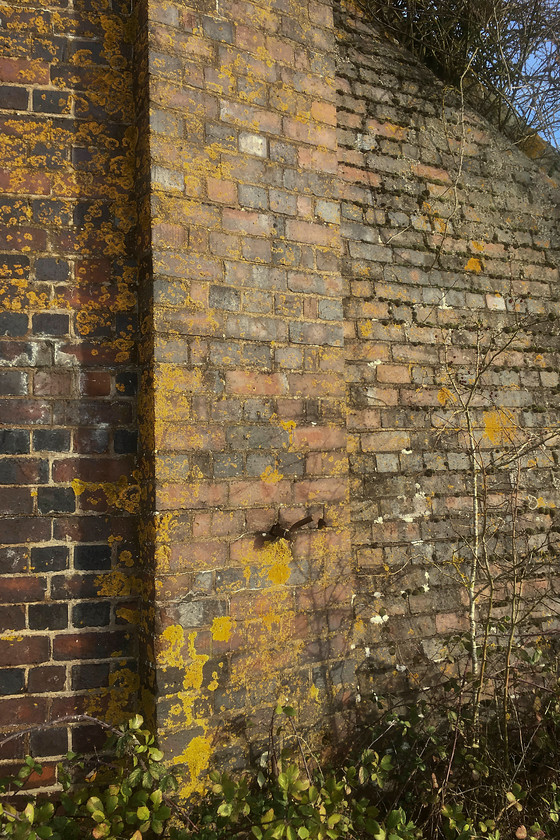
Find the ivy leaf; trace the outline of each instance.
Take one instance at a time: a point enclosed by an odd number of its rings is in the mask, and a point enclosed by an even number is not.
[[[92,813],[96,811],[100,811],[103,812],[104,808],[103,804],[100,798],[96,796],[91,796],[86,803],[86,807],[89,812]]]

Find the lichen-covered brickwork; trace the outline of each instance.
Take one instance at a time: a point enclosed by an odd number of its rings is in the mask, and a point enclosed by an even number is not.
[[[496,351],[519,328],[515,343],[496,358],[475,393],[470,414],[483,461],[491,459],[558,424],[559,185],[466,106],[462,107],[459,92],[445,88],[424,68],[374,31],[349,4],[336,14],[339,37],[338,103],[339,183],[341,203],[342,273],[350,285],[345,307],[350,485],[353,553],[357,575],[355,641],[363,652],[359,668],[363,685],[380,693],[422,683],[422,678],[442,656],[442,638],[468,629],[467,590],[455,568],[469,552],[461,540],[473,525],[473,487],[466,419],[452,385],[473,382],[478,346],[487,349],[490,333],[496,333]],[[554,534],[554,511],[559,502],[556,440],[510,465],[521,469],[522,498],[531,509],[525,524],[531,534]],[[509,476],[500,473],[489,506],[502,509],[505,526]]]
[[[184,765],[184,794],[197,790],[211,761],[240,766],[264,746],[274,704],[282,695],[297,707],[301,725],[326,743],[343,735],[362,694],[413,684],[438,657],[441,635],[464,627],[466,599],[444,568],[472,509],[464,428],[441,427],[456,415],[449,370],[467,377],[478,334],[530,315],[552,319],[494,365],[473,416],[484,449],[500,448],[514,427],[530,434],[557,421],[558,186],[394,44],[380,38],[353,7],[314,0],[139,0],[134,7],[108,0],[40,5],[21,1],[0,10],[0,121],[5,140],[1,153],[0,340],[3,349],[1,495],[4,512],[0,657],[0,725],[31,724],[83,710],[117,721],[137,702],[154,726],[171,763]],[[536,529],[552,525],[558,484],[550,460],[523,463]],[[66,751],[61,731],[11,741],[2,758],[10,762],[28,748],[48,759]],[[313,519],[286,539],[254,539],[276,524],[287,528],[307,515]],[[84,746],[91,732],[78,726],[71,745]]]
[[[326,703],[332,711],[347,698],[343,690],[352,677],[347,658],[352,585],[347,507],[346,424],[337,164],[335,38],[331,4],[272,2],[256,4],[223,0],[218,4],[150,4],[150,72],[154,313],[155,480],[156,484],[157,722],[172,760],[187,764],[186,790],[191,790],[212,755],[246,762],[250,742],[264,743],[277,693],[284,692],[311,724]],[[279,521],[289,526],[309,514],[315,519],[289,541],[268,542],[255,549],[254,535]]]
[[[136,697],[136,589],[138,481],[136,470],[136,266],[134,178],[136,141],[131,74],[133,27],[128,2],[2,2],[0,9],[0,217],[0,347],[1,359],[0,504],[4,517],[1,527],[0,727],[29,726],[86,710],[116,720]],[[55,772],[52,757],[88,745],[91,731],[84,725],[75,729],[70,743],[65,730],[40,732],[7,744],[3,758],[18,758],[27,748],[47,759],[41,783],[49,785]]]

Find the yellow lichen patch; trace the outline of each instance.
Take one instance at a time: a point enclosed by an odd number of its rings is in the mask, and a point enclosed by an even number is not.
[[[133,672],[130,668],[124,666],[109,675],[109,683],[107,687],[102,689],[99,694],[89,696],[87,706],[87,712],[92,715],[102,714],[104,719],[107,723],[116,724],[122,723],[130,713],[139,689],[139,679],[138,674]]]
[[[312,684],[309,691],[309,694],[312,700],[319,702],[319,691],[318,687],[314,684]]]
[[[475,250],[481,252],[484,250],[484,243],[473,240],[470,243],[471,247]]]
[[[180,786],[179,794],[184,800],[194,793],[203,791],[203,784],[200,778],[201,774],[208,768],[212,751],[212,747],[210,739],[205,735],[199,735],[192,739],[188,745],[182,753],[174,758],[171,763],[173,766],[180,765],[185,765],[189,772],[190,779]]]
[[[190,726],[195,721],[192,711],[195,701],[199,697],[203,682],[203,668],[209,657],[205,654],[197,654],[195,644],[196,632],[190,633],[188,639],[188,658],[183,657],[183,651],[185,642],[184,631],[181,625],[176,624],[166,628],[161,635],[161,639],[165,646],[161,648],[157,655],[157,661],[163,671],[171,667],[181,668],[184,672],[183,683],[183,690],[179,692],[177,696],[179,703],[170,709],[170,717],[166,722],[166,726]],[[204,722],[197,718],[196,723],[205,727]],[[182,716],[182,721],[174,721],[173,717]]]
[[[289,445],[291,446],[293,442],[293,432],[296,427],[295,421],[291,420],[284,421],[279,418],[277,414],[273,414],[270,418],[270,423],[273,425],[278,426],[288,432],[289,436]]]
[[[120,571],[114,570],[108,574],[100,575],[95,579],[95,584],[98,588],[98,596],[121,597],[127,597],[131,595],[136,588],[138,580],[129,576]]]
[[[139,622],[139,611],[123,607],[116,609],[116,616],[131,624],[137,625]]]
[[[164,671],[171,667],[185,667],[185,661],[182,654],[182,650],[185,642],[183,629],[180,625],[176,624],[168,627],[162,632],[161,637],[162,644],[164,645],[157,655],[157,662]]]
[[[19,642],[23,640],[23,636],[19,635],[13,630],[6,630],[0,634],[0,639],[3,641],[15,642]]]
[[[446,407],[449,402],[455,402],[456,398],[454,394],[446,387],[442,387],[438,392],[437,397],[438,401],[442,407]]]
[[[231,636],[233,625],[231,618],[228,615],[214,618],[211,629],[212,638],[216,641],[221,641],[228,642]]]
[[[134,564],[134,559],[132,554],[129,550],[125,550],[119,553],[119,562],[123,565],[127,567],[132,567]]]
[[[373,325],[371,321],[358,321],[358,327],[359,333],[361,338],[368,338],[371,334],[373,330]]]
[[[289,542],[283,538],[275,541],[267,543],[264,548],[251,552],[251,557],[247,558],[248,562],[254,561],[258,564],[261,575],[273,584],[278,585],[284,585],[288,580],[290,576],[290,565],[293,559]]]
[[[484,435],[489,439],[491,443],[498,445],[503,445],[507,443],[511,443],[514,439],[516,428],[511,412],[504,409],[496,409],[483,413],[484,429]]]
[[[155,559],[157,571],[164,571],[169,568],[171,531],[177,527],[177,522],[171,513],[168,512],[164,514],[157,514],[154,520]]]
[[[202,687],[203,677],[203,667],[210,657],[204,654],[197,654],[195,646],[196,632],[189,633],[188,644],[188,651],[190,662],[186,670],[183,685],[186,690],[193,689],[198,690]]]
[[[481,261],[477,258],[471,257],[468,261],[465,266],[465,270],[474,272],[479,274],[482,270],[482,265]]]
[[[138,481],[138,476],[135,472],[132,477],[123,475],[115,482],[86,482],[76,478],[71,483],[76,495],[79,496],[86,492],[92,494],[100,491],[104,496],[108,505],[118,510],[122,510],[135,515],[139,512],[140,488]],[[95,504],[95,498],[91,495],[87,498],[90,503]]]
[[[267,484],[271,484],[272,485],[276,484],[284,478],[283,474],[279,472],[277,468],[273,468],[269,464],[260,476],[261,480]]]

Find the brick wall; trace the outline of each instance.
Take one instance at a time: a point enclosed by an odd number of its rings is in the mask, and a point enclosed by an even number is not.
[[[62,2],[45,7],[12,3],[1,17],[0,120],[7,139],[2,151],[0,331],[5,366],[0,377],[5,421],[0,468],[7,548],[2,550],[1,725],[38,722],[85,710],[120,720],[136,701],[155,724],[171,762],[185,766],[185,794],[194,791],[210,761],[240,766],[263,747],[278,695],[293,702],[312,737],[340,738],[355,712],[357,694],[408,686],[432,667],[441,638],[464,625],[465,597],[444,570],[469,522],[469,465],[462,428],[440,431],[454,413],[447,373],[468,376],[480,337],[534,315],[535,326],[491,368],[474,417],[486,453],[503,443],[505,416],[527,435],[556,423],[557,371],[558,187],[393,43],[381,40],[354,8],[313,0],[139,1],[131,17],[127,4],[74,3],[71,12]],[[550,460],[523,463],[525,491],[535,502],[531,521],[536,531],[551,528],[556,497],[553,448]],[[1,756],[8,762],[29,748],[49,760],[67,748],[66,734],[24,736]],[[254,540],[277,523],[286,528],[308,515],[314,518],[289,540]],[[92,732],[78,726],[71,745],[87,745]],[[137,360],[141,371],[138,425],[135,421]]]
[[[221,0],[217,14],[215,4],[152,4],[150,15],[150,77],[155,358],[154,375],[155,420],[157,659],[158,727],[172,760],[187,764],[186,790],[191,790],[209,759],[246,762],[250,744],[264,745],[277,692],[286,692],[311,724],[324,704],[335,710],[344,705],[351,666],[345,666],[352,588],[347,517],[347,469],[339,211],[337,187],[335,44],[331,4]],[[268,530],[278,521],[288,527],[308,514],[315,520],[291,540],[254,548],[255,532]]]
[[[138,489],[135,476],[136,430],[135,287],[137,274],[134,241],[136,218],[134,195],[135,140],[131,67],[132,50],[129,3],[51,3],[5,3],[0,12],[0,190],[0,349],[1,357],[0,506],[5,517],[1,526],[0,726],[33,725],[86,710],[119,719],[134,693],[137,681],[134,606],[136,595],[126,579],[136,558]],[[41,784],[52,782],[55,756],[88,745],[92,731],[79,725],[70,738],[65,729],[37,733],[9,743],[2,756],[15,759],[29,749],[47,760]]]
[[[340,54],[338,75],[339,183],[341,201],[342,271],[351,292],[345,301],[349,458],[353,554],[357,577],[355,643],[362,652],[359,670],[362,692],[414,688],[435,680],[446,638],[468,628],[467,592],[456,569],[469,558],[468,537],[472,524],[473,486],[465,413],[461,411],[448,374],[467,384],[475,376],[478,346],[482,358],[493,334],[496,350],[516,333],[515,342],[492,363],[480,382],[470,415],[478,448],[478,463],[499,462],[501,454],[553,429],[558,422],[558,335],[559,193],[557,184],[468,107],[407,54],[379,36],[350,3],[337,12]],[[519,461],[519,505],[525,505],[521,526],[527,530],[529,551],[542,544],[548,561],[555,537],[554,511],[558,503],[556,438]],[[488,528],[508,532],[510,489],[517,479],[497,470],[488,483]],[[555,567],[539,559],[534,588],[556,589]],[[535,611],[538,629],[555,633],[553,614],[538,607]],[[490,544],[497,554],[504,550],[495,539]]]

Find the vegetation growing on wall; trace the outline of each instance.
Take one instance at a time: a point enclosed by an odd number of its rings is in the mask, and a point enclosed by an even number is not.
[[[559,48],[560,5],[556,0],[414,0],[363,0],[363,5],[386,30],[409,49],[445,81],[456,86],[465,85],[477,102],[500,128],[516,135],[518,140],[534,133],[540,134],[550,143],[557,146],[560,123],[558,62]]]
[[[252,774],[234,778],[222,772],[210,773],[210,791],[199,801],[186,802],[177,795],[178,779],[162,762],[163,755],[138,715],[120,729],[111,729],[106,753],[87,759],[70,752],[59,771],[63,789],[58,802],[21,791],[41,776],[41,766],[29,755],[15,776],[0,779],[0,793],[9,794],[0,801],[0,829],[13,840],[78,840],[92,837],[96,840],[153,840],[162,834],[175,840],[335,840],[342,838],[385,840],[499,840],[503,837],[530,840],[553,838],[560,818],[559,772],[556,761],[560,693],[557,686],[537,692],[522,716],[507,722],[515,750],[504,757],[501,727],[489,704],[482,737],[475,746],[472,741],[472,708],[460,684],[450,679],[439,691],[399,713],[380,701],[376,724],[361,729],[362,747],[352,755],[344,755],[333,768],[323,768],[296,731],[293,707],[279,705],[271,716],[269,748]],[[550,666],[554,659],[544,654],[541,665]],[[534,673],[539,657],[534,657],[529,669]]]

